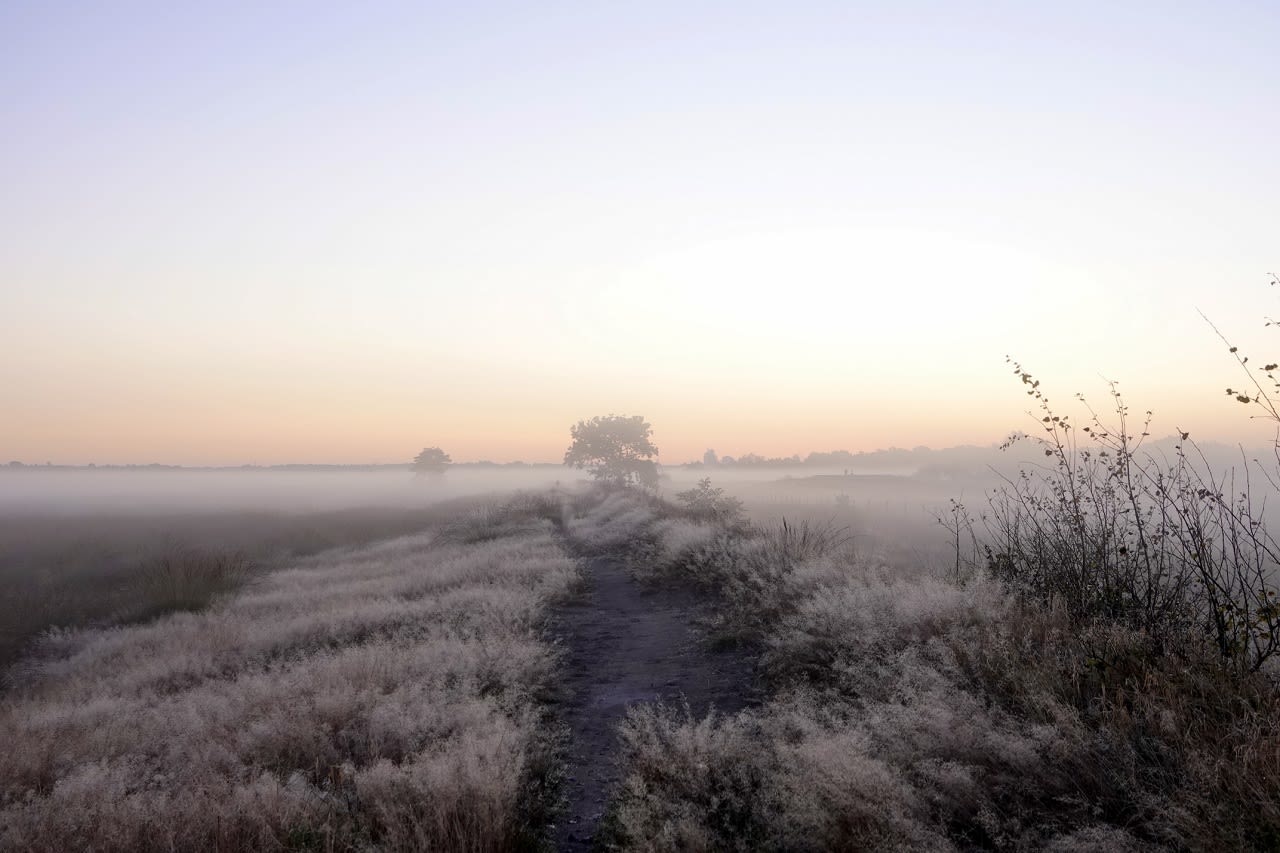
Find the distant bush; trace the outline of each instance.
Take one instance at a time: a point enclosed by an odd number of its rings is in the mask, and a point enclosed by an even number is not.
[[[740,639],[758,639],[794,607],[801,589],[793,576],[798,567],[843,552],[849,541],[844,531],[830,524],[804,521],[794,525],[785,519],[773,527],[720,527],[702,541],[671,556],[656,572],[663,575],[688,580],[716,594],[719,600],[713,617],[722,636]]]
[[[741,500],[725,494],[724,489],[712,486],[710,478],[702,478],[696,487],[676,494],[677,499],[687,511],[696,517],[727,525],[734,525],[743,522],[743,504]]]

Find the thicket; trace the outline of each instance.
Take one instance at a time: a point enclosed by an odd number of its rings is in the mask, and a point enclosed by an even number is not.
[[[1187,433],[1180,431],[1171,458],[1144,451],[1152,414],[1148,411],[1137,431],[1117,385],[1110,385],[1114,416],[1107,422],[1079,396],[1089,416],[1082,426],[1057,413],[1033,376],[1015,362],[1014,370],[1038,406],[1041,433],[1010,438],[1038,442],[1048,463],[1024,470],[994,492],[977,520],[981,532],[967,540],[980,542],[981,566],[957,552],[956,564],[963,576],[981,567],[1021,596],[1061,609],[1077,624],[1106,619],[1140,632],[1148,641],[1150,655],[1189,655],[1188,644],[1210,641],[1222,666],[1239,675],[1260,670],[1280,649],[1280,616],[1276,572],[1280,562],[1280,545],[1266,524],[1265,499],[1255,486],[1248,466],[1221,473],[1211,467]],[[975,523],[959,504],[948,522],[955,528]]]

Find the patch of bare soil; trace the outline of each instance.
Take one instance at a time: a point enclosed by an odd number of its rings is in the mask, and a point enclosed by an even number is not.
[[[752,655],[741,649],[713,649],[698,617],[715,602],[680,587],[646,587],[632,580],[620,558],[605,556],[586,559],[587,592],[556,613],[556,625],[565,653],[561,715],[570,732],[566,789],[567,809],[551,833],[555,849],[562,851],[594,850],[594,838],[611,793],[619,780],[617,727],[631,705],[638,703],[687,704],[694,715],[702,716],[712,709],[729,714],[759,701]]]

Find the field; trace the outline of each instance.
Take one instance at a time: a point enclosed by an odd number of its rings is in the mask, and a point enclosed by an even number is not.
[[[576,566],[555,541],[551,522],[531,511],[454,510],[450,517],[411,534],[289,561],[199,612],[178,613],[129,627],[84,628],[47,633],[11,675],[0,735],[9,747],[0,766],[5,794],[1,824],[5,849],[261,849],[274,847],[503,850],[526,844],[549,805],[552,748],[542,704],[556,657],[540,630],[547,606],[571,593],[578,579]]]
[[[346,509],[320,513],[222,512],[171,514],[17,515],[0,518],[0,579],[7,591],[0,617],[0,665],[10,663],[25,644],[45,628],[135,622],[170,611],[197,609],[272,567],[337,546],[369,542],[422,529],[433,518],[430,510]]]
[[[419,530],[492,493],[527,486],[546,488],[565,472],[534,469],[468,471],[445,480],[423,483],[402,470],[365,472],[303,471],[40,470],[0,468],[0,580],[7,592],[0,606],[0,668],[10,663],[28,641],[45,628],[127,623],[175,610],[198,609],[256,574],[329,548],[366,543]]]
[[[676,497],[690,482],[670,482],[660,497],[629,491],[554,488],[441,501],[418,507],[45,517],[5,528],[7,576],[47,595],[39,617],[5,616],[14,644],[0,708],[0,848],[20,850],[915,850],[1143,850],[1276,849],[1280,844],[1280,714],[1272,666],[1241,674],[1225,670],[1203,643],[1156,655],[1141,632],[1116,620],[1077,621],[1058,605],[1041,606],[985,573],[955,577],[946,534],[934,521],[939,486],[841,477],[731,483],[727,493],[745,500],[742,515],[707,516]],[[198,592],[176,597],[155,575],[181,558]]]

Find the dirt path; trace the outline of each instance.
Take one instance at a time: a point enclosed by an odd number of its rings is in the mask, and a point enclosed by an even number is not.
[[[590,588],[582,598],[557,612],[557,626],[566,650],[563,715],[571,733],[566,789],[568,806],[552,837],[558,851],[591,851],[592,840],[619,774],[615,763],[618,747],[616,728],[631,704],[645,702],[688,703],[694,714],[703,715],[711,708],[730,713],[756,701],[751,658],[741,651],[710,651],[704,633],[694,623],[700,606],[707,605],[690,591],[681,589],[649,589],[631,580],[619,559],[599,556],[583,561]]]

